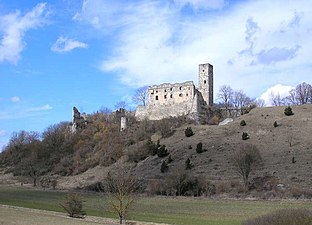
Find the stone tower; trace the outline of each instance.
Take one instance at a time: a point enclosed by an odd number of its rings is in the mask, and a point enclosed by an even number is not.
[[[124,131],[127,127],[127,118],[123,116],[120,118],[120,131]]]
[[[205,64],[199,64],[199,74],[198,87],[198,91],[200,91],[203,97],[203,98],[207,104],[208,105],[213,105],[213,67],[211,64],[207,63]]]

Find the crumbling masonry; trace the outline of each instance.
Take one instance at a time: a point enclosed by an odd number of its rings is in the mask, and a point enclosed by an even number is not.
[[[146,106],[138,106],[135,115],[138,120],[142,120],[146,119],[151,120],[159,120],[164,118],[182,116],[187,116],[193,119],[197,120],[199,116],[205,108],[205,107],[213,105],[213,66],[208,63],[204,64],[199,64],[198,83],[198,88],[195,87],[193,81],[189,81],[182,83],[176,83],[174,84],[166,83],[159,85],[153,85],[148,88],[148,97]]]

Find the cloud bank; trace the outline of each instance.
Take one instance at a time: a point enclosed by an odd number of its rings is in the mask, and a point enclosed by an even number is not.
[[[134,3],[115,1],[111,3],[99,0],[88,1],[84,0],[81,10],[74,16],[74,20],[89,25],[103,35],[114,35],[113,53],[102,60],[99,67],[105,73],[116,73],[121,81],[127,85],[136,87],[166,82],[176,82],[188,80],[197,81],[197,68],[199,63],[211,62],[214,66],[216,90],[220,85],[229,84],[235,89],[244,88],[247,93],[258,97],[266,89],[277,83],[281,83],[295,85],[303,81],[312,82],[310,74],[312,66],[310,61],[312,48],[310,38],[312,31],[312,2],[308,0],[290,1],[279,0],[273,1],[268,0],[244,1],[231,4],[227,1],[183,0],[177,0],[170,3],[166,1],[138,1]]]

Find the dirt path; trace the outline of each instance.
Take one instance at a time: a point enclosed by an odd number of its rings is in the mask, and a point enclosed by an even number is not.
[[[54,212],[43,210],[31,209],[4,205],[0,205],[0,225],[61,225],[94,225],[98,224],[105,225],[117,225],[118,221],[113,219],[97,217],[89,216],[83,219],[79,219],[71,218],[67,216],[63,213]],[[152,223],[144,223],[134,222],[129,224],[138,225],[152,225]]]

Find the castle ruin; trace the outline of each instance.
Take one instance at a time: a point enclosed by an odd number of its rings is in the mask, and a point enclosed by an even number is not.
[[[187,116],[198,121],[198,115],[206,108],[204,107],[213,105],[213,66],[208,63],[205,64],[199,64],[198,81],[198,88],[196,88],[192,80],[181,83],[172,84],[168,83],[150,86],[148,89],[146,106],[138,106],[134,116],[139,120],[147,119],[150,120],[159,120],[164,118],[182,116]]]
[[[81,114],[77,108],[75,107],[73,107],[72,114],[72,122],[71,129],[72,133],[74,133],[79,129],[86,128],[84,127],[88,124],[87,115],[84,113]]]

